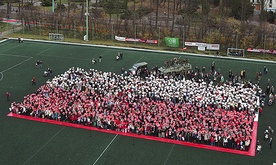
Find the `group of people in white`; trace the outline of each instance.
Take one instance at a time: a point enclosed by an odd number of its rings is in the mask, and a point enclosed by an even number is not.
[[[20,103],[13,102],[10,109],[13,113],[69,122],[124,132],[134,133],[173,139],[178,140],[214,145],[236,149],[246,150],[250,145],[252,139],[253,125],[255,114],[258,110],[259,106],[258,101],[258,94],[263,92],[258,85],[250,83],[238,83],[231,85],[225,83],[218,85],[202,81],[196,82],[192,80],[163,78],[151,75],[142,80],[139,76],[126,76],[108,72],[103,72],[92,69],[85,71],[84,69],[72,67],[63,74],[56,76],[46,84],[40,87],[36,92],[24,97],[24,101]]]

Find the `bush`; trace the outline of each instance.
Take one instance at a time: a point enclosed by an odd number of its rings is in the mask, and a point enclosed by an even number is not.
[[[121,19],[132,19],[133,17],[133,12],[130,10],[124,10],[126,11],[122,14],[120,16]]]
[[[50,0],[42,0],[41,3],[42,6],[52,6],[52,1]]]
[[[269,11],[266,13],[267,21],[272,24],[273,24],[276,18],[276,13],[272,12],[273,11]]]
[[[73,9],[73,10],[78,8],[77,4],[75,3],[70,3],[70,8]]]
[[[64,4],[57,4],[57,6],[56,10],[60,12],[62,12],[66,10],[66,8]]]
[[[139,18],[141,18],[146,15],[150,13],[151,12],[149,8],[147,7],[142,6],[141,8],[140,6],[136,12],[137,13],[136,16],[137,14]]]

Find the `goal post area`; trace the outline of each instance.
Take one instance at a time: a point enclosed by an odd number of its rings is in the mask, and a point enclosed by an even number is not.
[[[53,33],[49,33],[49,40],[59,41],[63,41],[64,39],[64,35],[63,34]]]
[[[244,57],[245,55],[245,50],[243,49],[231,48],[227,48],[227,56],[238,57]]]

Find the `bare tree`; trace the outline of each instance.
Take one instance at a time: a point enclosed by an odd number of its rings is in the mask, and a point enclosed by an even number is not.
[[[68,0],[68,5],[67,12],[68,10],[67,16],[69,19],[71,7],[71,0]]]
[[[269,7],[268,6],[268,4],[269,0],[260,0],[260,20],[261,22],[265,21],[265,18],[266,16],[265,17],[266,13],[265,8]]]
[[[7,14],[11,14],[11,10],[12,0],[8,0],[6,1],[7,3]]]
[[[155,0],[156,2],[156,9],[155,18],[156,16],[155,20],[156,18],[155,23],[155,28],[157,28],[158,22],[159,18],[158,20],[159,10],[159,4],[160,6],[159,0]],[[161,2],[162,2],[162,1],[161,0]]]
[[[150,13],[149,23],[150,29],[151,34],[152,32],[152,13]],[[150,11],[154,10],[152,8],[152,0],[148,0],[150,1]]]
[[[80,15],[81,13],[81,18],[80,18],[83,22],[84,16],[84,12],[85,0],[83,0],[81,3],[81,11]]]
[[[171,36],[173,36],[173,34],[175,23],[175,16],[176,4],[176,0],[173,0],[173,6],[172,19],[172,23],[171,32]]]
[[[133,0],[134,4],[133,9],[134,7],[133,12],[133,32],[136,31],[136,2],[137,1]]]
[[[201,5],[202,9],[201,14],[201,38],[199,39],[203,39],[204,37],[204,33],[205,35],[208,27],[209,21],[210,3],[209,5],[208,0],[201,0]]]
[[[167,21],[166,22],[168,27],[169,23],[170,11],[170,0],[168,0],[167,5]]]

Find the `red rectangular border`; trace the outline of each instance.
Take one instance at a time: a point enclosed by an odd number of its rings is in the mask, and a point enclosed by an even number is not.
[[[258,121],[254,121],[253,126],[253,130],[252,139],[249,150],[247,151],[236,150],[232,149],[214,146],[206,145],[201,144],[175,140],[156,137],[143,135],[139,135],[137,134],[120,132],[111,130],[101,129],[94,127],[87,126],[76,124],[65,122],[58,121],[47,119],[37,118],[29,116],[14,114],[12,112],[7,115],[7,116],[12,117],[34,121],[53,124],[58,125],[77,128],[84,129],[101,132],[113,134],[117,134],[119,135],[131,137],[144,139],[162,142],[169,143],[186,146],[198,148],[211,150],[220,152],[224,152],[228,153],[237,154],[248,156],[255,156],[256,154],[256,141],[257,135]]]

